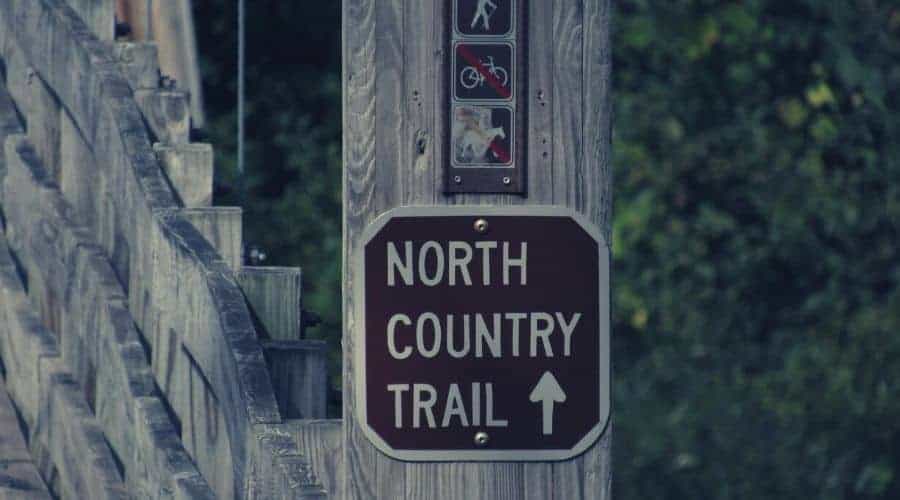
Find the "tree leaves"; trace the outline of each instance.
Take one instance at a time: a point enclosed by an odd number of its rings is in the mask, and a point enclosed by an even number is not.
[[[896,8],[880,2],[695,1],[668,3],[618,2],[614,34],[616,214],[614,221],[614,384],[617,431],[615,490],[620,498],[897,498],[900,490],[894,471],[899,460],[888,450],[900,445],[900,403],[895,402],[900,345],[896,330],[900,244],[897,219],[898,136],[884,133],[900,128],[897,67],[900,36],[886,36]]]

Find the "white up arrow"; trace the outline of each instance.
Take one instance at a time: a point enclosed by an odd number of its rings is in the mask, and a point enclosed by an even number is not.
[[[555,377],[550,371],[546,371],[542,376],[532,391],[529,397],[531,402],[542,402],[543,414],[543,435],[551,435],[553,432],[553,421],[554,403],[561,403],[566,401],[566,395]]]

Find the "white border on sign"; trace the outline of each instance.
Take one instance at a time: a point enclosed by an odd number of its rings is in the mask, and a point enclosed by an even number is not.
[[[611,406],[610,319],[610,299],[609,292],[610,254],[609,245],[597,227],[584,216],[567,207],[553,206],[516,206],[494,207],[462,206],[397,207],[382,214],[366,227],[356,250],[355,271],[360,284],[355,289],[355,316],[353,336],[354,348],[354,397],[356,405],[356,416],[363,433],[376,448],[390,457],[400,460],[429,462],[470,461],[484,462],[495,461],[523,462],[568,460],[585,452],[601,437],[608,424]],[[598,243],[599,274],[598,278],[599,294],[599,361],[606,364],[608,370],[599,370],[599,421],[572,449],[545,449],[525,450],[521,449],[417,450],[394,449],[379,436],[377,432],[368,425],[365,391],[366,383],[366,358],[364,337],[365,319],[365,247],[394,217],[414,217],[465,216],[475,217],[494,216],[567,217],[572,219]]]

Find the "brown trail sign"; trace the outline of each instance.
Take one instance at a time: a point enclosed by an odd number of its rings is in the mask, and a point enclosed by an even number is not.
[[[609,0],[343,0],[344,72],[344,489],[349,499],[581,500],[610,498],[609,351],[609,220],[611,203],[609,73]]]
[[[589,221],[569,210],[546,207],[407,207],[390,211],[368,227],[362,238],[360,320],[356,365],[358,417],[368,438],[383,452],[398,459],[422,461],[562,460],[583,452],[597,440],[609,416],[609,311],[608,282],[609,252],[601,235]]]

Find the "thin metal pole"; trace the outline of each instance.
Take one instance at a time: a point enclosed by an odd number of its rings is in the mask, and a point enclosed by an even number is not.
[[[238,0],[238,112],[238,151],[237,166],[240,177],[241,191],[243,196],[244,152],[244,142],[245,138],[244,121],[245,91],[245,10],[244,0]]]

